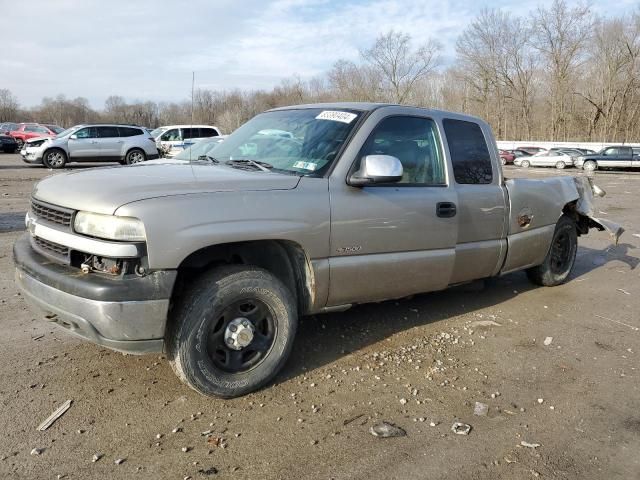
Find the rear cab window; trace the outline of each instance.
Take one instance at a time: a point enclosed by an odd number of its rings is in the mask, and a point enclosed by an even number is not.
[[[455,181],[459,184],[491,184],[493,180],[493,166],[490,153],[481,127],[475,122],[451,119],[443,119],[443,125],[451,157]]]

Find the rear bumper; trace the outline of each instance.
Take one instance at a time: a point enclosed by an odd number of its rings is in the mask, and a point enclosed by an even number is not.
[[[21,237],[14,246],[15,275],[16,283],[29,303],[49,321],[62,327],[71,333],[97,344],[116,350],[131,353],[162,352],[164,335],[171,294],[177,271],[158,271],[144,277],[120,278],[107,278],[98,274],[82,274],[75,268],[53,263],[32,249],[27,234]]]

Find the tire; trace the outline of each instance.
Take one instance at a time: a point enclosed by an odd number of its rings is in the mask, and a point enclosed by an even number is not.
[[[284,365],[291,351],[297,325],[296,303],[292,294],[283,283],[265,269],[249,266],[227,266],[213,269],[199,277],[183,296],[172,314],[167,334],[166,347],[171,366],[178,377],[186,384],[203,395],[230,398],[241,396],[256,390],[268,383]],[[252,332],[247,344],[231,346],[229,335],[241,331],[238,322],[244,323],[246,319]],[[233,331],[234,323],[238,326]]]
[[[64,168],[67,162],[67,157],[65,152],[60,149],[55,148],[46,151],[42,158],[43,165],[48,168],[53,169],[59,169]]]
[[[563,161],[558,161],[555,166],[558,169],[564,169],[566,166],[565,162]]]
[[[24,140],[23,140],[19,138],[14,139],[16,140],[17,146],[17,150],[21,150],[24,144]]]
[[[126,165],[131,165],[145,161],[146,161],[146,155],[144,151],[138,148],[134,148],[127,152],[125,159]]]
[[[597,168],[597,163],[594,161],[590,160],[583,162],[583,169],[587,171],[595,171]]]
[[[502,165],[506,165],[507,163],[506,159],[503,157],[501,157],[501,163]]]
[[[530,166],[530,162],[527,160],[523,160],[521,164],[522,167],[525,168],[529,168]]]
[[[574,265],[577,251],[577,234],[575,222],[568,216],[562,215],[558,221],[556,226],[549,250],[542,264],[538,266],[526,270],[529,280],[533,283],[542,286],[556,286],[564,283],[567,279]]]

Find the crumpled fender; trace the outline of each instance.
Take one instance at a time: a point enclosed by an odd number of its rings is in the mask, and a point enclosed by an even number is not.
[[[603,197],[607,194],[605,191],[593,183],[592,179],[587,177],[574,177],[575,184],[579,195],[575,205],[575,212],[579,215],[583,217],[582,222],[578,222],[578,228],[586,226],[587,232],[589,228],[596,228],[600,231],[607,231],[617,245],[620,237],[625,230],[621,225],[611,221],[595,217],[594,200],[595,196]]]

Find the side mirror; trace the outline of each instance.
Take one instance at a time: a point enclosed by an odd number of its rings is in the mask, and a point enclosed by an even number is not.
[[[352,186],[364,186],[370,184],[399,182],[402,178],[403,172],[403,168],[399,159],[395,157],[387,155],[368,155],[361,159],[360,169],[350,177],[348,183]]]
[[[76,134],[72,134],[69,138],[73,140],[74,140],[78,138]]]

